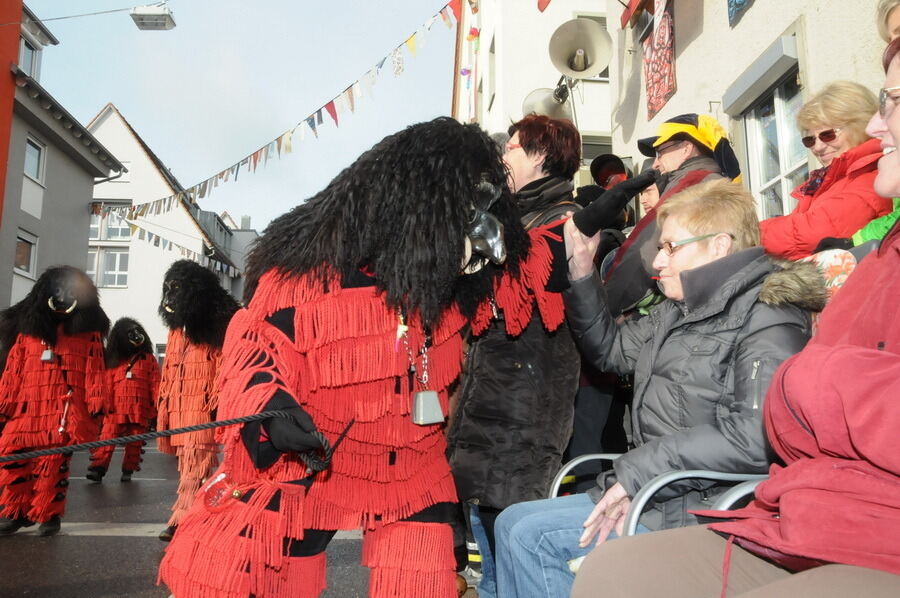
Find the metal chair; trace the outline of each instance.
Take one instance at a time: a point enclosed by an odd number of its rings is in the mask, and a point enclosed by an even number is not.
[[[632,498],[631,507],[625,521],[624,536],[630,536],[635,534],[639,519],[647,504],[657,492],[666,486],[680,480],[693,478],[717,481],[726,481],[743,482],[726,491],[711,507],[717,510],[729,509],[737,501],[751,493],[759,483],[768,477],[763,474],[743,474],[709,471],[711,470],[684,470],[666,472],[655,477],[649,482]],[[622,455],[618,453],[597,453],[580,456],[566,463],[555,476],[550,489],[549,498],[556,497],[563,480],[573,468],[582,463],[595,460],[614,460]]]

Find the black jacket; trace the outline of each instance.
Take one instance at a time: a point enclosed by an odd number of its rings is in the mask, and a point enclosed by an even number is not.
[[[769,463],[761,409],[769,382],[780,362],[802,349],[810,336],[809,309],[822,309],[825,294],[823,278],[811,264],[790,263],[783,269],[766,258],[761,248],[752,248],[682,273],[685,301],[664,301],[645,318],[617,324],[607,308],[604,290],[596,275],[575,281],[565,295],[569,324],[586,360],[604,371],[634,374],[634,400],[632,408],[633,443],[637,446],[614,462],[615,476],[631,497],[653,477],[671,470],[702,469],[740,473],[766,473]],[[657,495],[653,508],[640,521],[652,529],[679,527],[696,521],[687,510],[705,508],[724,489],[707,482],[693,480],[671,485]]]
[[[454,421],[448,434],[448,454],[460,500],[499,509],[521,501],[545,498],[553,477],[561,465],[562,455],[572,431],[572,419],[580,367],[580,359],[569,329],[563,325],[554,332],[546,331],[536,309],[532,320],[519,337],[507,336],[502,318],[494,321],[486,332],[472,341],[466,363],[466,370]],[[548,177],[524,187],[519,195],[523,223],[529,228],[551,223],[564,217],[566,212],[580,209],[572,200],[572,184],[564,179]],[[564,257],[555,261],[551,281],[565,280],[567,268]]]

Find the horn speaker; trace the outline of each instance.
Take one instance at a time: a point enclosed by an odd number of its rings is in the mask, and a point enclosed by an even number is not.
[[[612,40],[605,28],[595,20],[584,18],[577,18],[561,24],[551,36],[549,44],[549,54],[554,67],[566,77],[573,79],[589,79],[599,74],[608,66],[612,56]]]
[[[568,90],[563,86],[560,88],[566,93],[560,93],[556,90],[548,88],[538,88],[529,93],[524,100],[522,108],[523,115],[527,115],[533,113],[544,115],[553,119],[562,119],[573,120],[573,115],[571,105],[567,102]]]

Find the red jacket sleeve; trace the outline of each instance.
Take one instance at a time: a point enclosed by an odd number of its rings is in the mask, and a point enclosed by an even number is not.
[[[767,433],[772,446],[787,462],[823,456],[865,461],[900,476],[900,411],[897,407],[897,398],[900,394],[900,360],[896,353],[849,345],[830,346],[811,344],[784,364],[772,384],[765,404]]]
[[[25,348],[20,336],[15,342],[8,355],[5,368],[0,379],[0,416],[8,418],[12,416],[15,405],[18,401],[19,390],[23,376],[23,370],[25,355]]]
[[[809,256],[824,237],[849,237],[872,220],[891,211],[891,200],[882,198],[875,193],[873,186],[877,171],[873,169],[855,173],[836,182],[829,188],[813,199],[805,211],[796,210],[788,215],[771,218],[761,222],[762,245],[770,255],[795,260]]]

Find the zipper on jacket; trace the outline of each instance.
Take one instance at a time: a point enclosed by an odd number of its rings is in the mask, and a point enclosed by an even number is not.
[[[753,386],[754,390],[754,394],[752,408],[755,410],[759,408],[759,391],[757,379],[758,374],[761,363],[761,360],[755,360],[753,363],[751,375],[751,381],[754,382]]]

